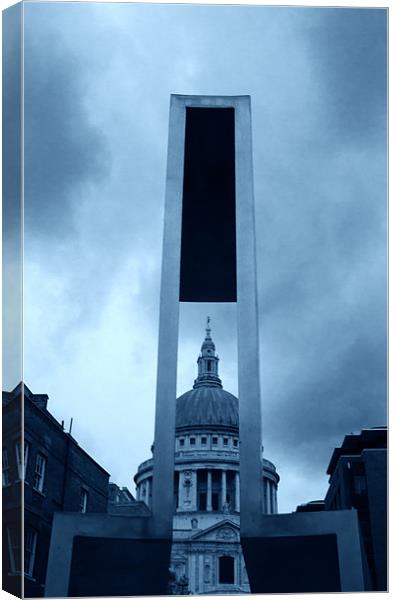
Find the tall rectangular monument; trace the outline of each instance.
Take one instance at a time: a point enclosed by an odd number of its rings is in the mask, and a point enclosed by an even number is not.
[[[251,536],[257,517],[262,513],[261,458],[261,424],[258,323],[251,125],[250,96],[190,96],[172,95],[170,109],[160,314],[152,509],[158,531],[164,536],[171,535],[173,512],[173,491],[172,484],[174,469],[175,413],[179,311],[179,302],[237,302],[239,403],[240,409],[241,536]]]

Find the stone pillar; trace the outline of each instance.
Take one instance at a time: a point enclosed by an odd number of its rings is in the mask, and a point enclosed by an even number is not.
[[[196,557],[195,553],[190,555],[189,568],[189,589],[192,594],[194,594],[196,590],[195,588],[196,586]]]
[[[146,480],[146,484],[145,488],[146,492],[145,497],[145,501],[148,507],[150,508],[150,485],[151,483],[150,478],[147,478]]]
[[[239,472],[236,472],[235,475],[235,511],[238,512],[240,511],[240,487]]]
[[[221,508],[222,510],[226,502],[227,486],[227,481],[226,472],[223,468],[222,472],[221,489]]]
[[[265,488],[266,506],[266,513],[269,514],[271,513],[270,504],[269,486],[269,482],[268,479],[265,479]]]
[[[271,510],[272,514],[275,514],[275,508],[274,491],[274,486],[273,482],[270,482],[270,486],[271,506]]]
[[[179,471],[178,474],[179,475],[178,480],[178,503],[176,508],[178,512],[179,511],[181,510],[183,498],[182,497],[182,490],[181,486],[182,482],[182,471]]]
[[[211,470],[208,470],[207,473],[207,511],[212,511],[212,474]]]
[[[203,554],[199,554],[199,588],[198,590],[200,594],[204,591],[204,556]]]

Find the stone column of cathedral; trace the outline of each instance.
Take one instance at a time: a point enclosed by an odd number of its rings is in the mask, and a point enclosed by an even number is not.
[[[211,470],[208,470],[207,473],[207,511],[212,511],[212,474]]]
[[[226,471],[223,469],[221,473],[221,508],[225,507],[226,502],[227,492],[227,482]]]
[[[240,489],[239,472],[236,472],[235,477],[235,511],[238,512],[240,511]]]

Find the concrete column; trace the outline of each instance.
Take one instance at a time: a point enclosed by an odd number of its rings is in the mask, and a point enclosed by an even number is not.
[[[235,102],[236,110],[235,126],[236,188],[236,234],[237,256],[237,304],[238,356],[239,433],[240,447],[241,499],[241,517],[240,521],[242,537],[253,537],[256,532],[256,523],[260,517],[263,507],[261,481],[261,453],[262,441],[261,410],[258,313],[255,238],[253,175],[250,97],[241,97]]]
[[[223,507],[226,501],[227,485],[227,481],[226,472],[225,470],[222,470],[221,489],[221,509],[223,509]]]
[[[204,591],[204,556],[203,554],[199,554],[199,590],[198,590],[200,594]]]
[[[175,440],[175,424],[179,311],[180,259],[181,235],[184,149],[185,125],[185,111],[181,101],[172,96],[171,101],[168,143],[162,262],[160,299],[159,329],[154,444],[153,478],[155,483],[153,488],[152,509],[156,536],[168,539],[172,537],[173,521],[173,487]]]
[[[207,511],[212,511],[212,474],[211,470],[208,470],[207,473]]]
[[[240,511],[240,487],[239,472],[236,472],[235,475],[235,511],[238,512]]]

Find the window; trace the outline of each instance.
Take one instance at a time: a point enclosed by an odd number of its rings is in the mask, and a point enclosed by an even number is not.
[[[8,452],[7,448],[3,448],[2,451],[2,485],[5,486],[9,485],[10,482],[9,477],[9,469]]]
[[[220,556],[219,559],[219,583],[228,584],[234,584],[234,558],[230,556]]]
[[[213,445],[217,445],[218,443],[218,437],[213,437],[212,439],[212,443]]]
[[[86,490],[82,489],[81,491],[80,502],[80,512],[85,514],[87,512],[88,500],[88,493]]]
[[[201,436],[201,443],[202,445],[206,445],[207,443],[207,437],[203,436],[202,438]]]
[[[207,363],[207,371],[211,371],[211,365],[212,361],[210,360],[208,360]]]
[[[234,447],[238,447],[238,439],[234,438],[233,441],[233,445]]]
[[[215,492],[212,492],[212,510],[214,511],[218,511],[219,509],[219,494]]]
[[[35,467],[33,487],[36,491],[42,492],[44,487],[45,472],[46,464],[46,458],[42,454],[38,453],[36,457],[36,462]]]
[[[195,445],[196,441],[196,438],[194,437],[190,437],[190,445]]]
[[[223,444],[224,446],[228,446],[228,438],[223,438]]]
[[[35,556],[37,536],[37,532],[28,526],[25,530],[24,560],[24,571],[26,575],[32,576],[33,574]]]
[[[185,445],[185,441],[184,439],[180,439],[179,442],[180,447],[183,447]]]
[[[16,454],[16,459],[18,471],[18,477],[21,481],[22,477],[22,463],[21,446],[21,442],[17,442],[15,446]],[[27,478],[26,477],[26,473],[28,460],[29,450],[29,443],[25,441],[24,443],[23,472],[23,479]]]
[[[21,573],[21,551],[20,536],[18,532],[15,528],[7,528],[8,547],[10,564],[10,569],[12,573]]]

